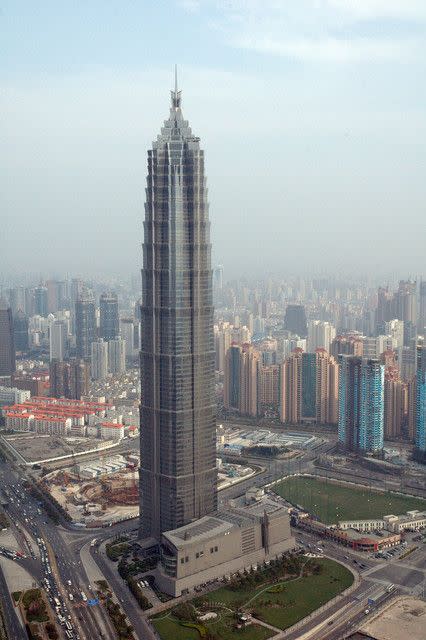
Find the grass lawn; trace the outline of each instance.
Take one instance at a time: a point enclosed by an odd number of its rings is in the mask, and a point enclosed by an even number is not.
[[[249,625],[246,629],[234,631],[231,627],[231,614],[223,613],[218,612],[218,620],[204,623],[207,628],[222,640],[265,640],[274,635],[273,631],[259,625]],[[198,631],[184,626],[175,617],[171,616],[163,619],[151,619],[162,640],[200,640],[200,635]]]
[[[275,587],[275,592],[267,592],[272,587],[272,583],[250,588],[233,590],[225,586],[204,596],[213,603],[222,603],[233,612],[239,607],[277,628],[285,629],[297,622],[350,586],[353,582],[353,574],[337,562],[324,558],[315,560],[322,565],[322,572],[316,575],[310,575],[284,581],[282,592]],[[233,614],[226,609],[221,611],[217,609],[220,617],[215,621],[206,622],[205,626],[221,640],[263,640],[273,635],[269,630],[258,625],[252,625],[243,630],[232,630]],[[161,613],[151,620],[163,640],[199,640],[200,636],[197,630],[183,627],[170,613],[168,618],[161,619]]]
[[[233,591],[225,587],[208,594],[209,599],[216,602],[222,602],[236,606],[243,605],[251,599],[249,607],[257,613],[257,617],[274,626],[284,629],[292,625],[350,586],[353,581],[353,575],[345,567],[329,559],[316,559],[323,567],[323,572],[318,575],[312,575],[293,580],[289,580],[284,583],[284,591],[276,593],[269,593],[265,587],[258,587],[249,591]]]
[[[419,498],[406,497],[387,492],[379,492],[363,488],[358,488],[338,485],[324,480],[302,477],[293,477],[283,481],[274,487],[274,491],[294,504],[300,505],[311,513],[317,515],[322,522],[329,524],[334,524],[341,520],[378,518],[388,514],[400,515],[412,509],[426,510],[426,500]]]

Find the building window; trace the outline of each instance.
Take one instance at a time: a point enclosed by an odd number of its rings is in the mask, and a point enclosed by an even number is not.
[[[212,548],[214,547],[210,548],[210,553],[213,553],[214,552],[214,548]]]
[[[218,551],[218,547],[216,545],[214,548],[215,553],[216,552]]]
[[[180,561],[182,565],[185,561],[186,560],[182,557]]]
[[[199,557],[199,552],[196,552],[196,559],[200,558]]]
[[[188,562],[189,560],[189,556],[186,556],[185,558],[185,562]]]

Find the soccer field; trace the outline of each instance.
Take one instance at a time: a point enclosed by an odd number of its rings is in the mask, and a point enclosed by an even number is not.
[[[380,492],[369,489],[338,485],[329,481],[303,477],[292,477],[281,482],[273,488],[276,493],[293,503],[301,506],[326,524],[334,524],[341,520],[379,518],[388,514],[400,515],[410,510],[418,509],[422,511],[426,510],[426,501],[420,498],[405,497],[388,492]]]

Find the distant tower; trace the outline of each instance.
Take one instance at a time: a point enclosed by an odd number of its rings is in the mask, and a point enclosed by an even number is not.
[[[79,358],[90,359],[91,355],[91,344],[96,338],[96,328],[95,305],[93,296],[87,294],[83,294],[77,301],[75,305],[76,347],[77,355]]]
[[[143,282],[141,365],[141,452],[140,491],[141,535],[158,540],[161,532],[177,528],[205,515],[215,512],[217,506],[215,366],[211,257],[206,180],[203,154],[198,137],[194,136],[181,112],[181,94],[175,83],[169,117],[148,154],[148,170],[145,211],[142,278]]]
[[[302,414],[302,374],[303,352],[301,348],[296,348],[286,359],[281,366],[280,389],[281,387],[280,400],[280,418],[282,423],[288,423],[297,424],[301,422]]]
[[[14,333],[15,347],[17,352],[24,352],[28,350],[29,343],[28,334],[28,319],[25,314],[23,310],[18,310],[14,316]]]
[[[35,301],[35,314],[40,316],[47,317],[48,313],[48,291],[46,287],[42,285],[37,286],[34,291]]]
[[[307,338],[307,323],[305,310],[304,306],[300,305],[295,305],[291,304],[287,306],[284,319],[284,328],[292,333],[300,336],[303,338]]]
[[[66,322],[61,320],[55,320],[50,326],[50,361],[55,360],[63,361],[67,354],[68,327]]]
[[[116,293],[103,293],[100,297],[100,325],[99,336],[107,341],[115,339],[119,334],[119,323],[118,300]]]
[[[108,373],[108,343],[101,338],[91,343],[91,375],[92,379],[103,379],[107,377]]]
[[[4,299],[0,299],[0,377],[10,377],[15,371],[15,355],[14,332],[14,327],[12,313],[11,309]]]
[[[108,341],[108,364],[109,372],[115,375],[118,375],[124,372],[126,368],[126,342],[121,337],[117,337],[116,339]]]

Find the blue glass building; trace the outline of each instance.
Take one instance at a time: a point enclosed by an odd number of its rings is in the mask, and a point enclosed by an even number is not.
[[[377,360],[365,359],[355,356],[339,355],[339,393],[338,402],[339,406],[338,437],[339,444],[346,449],[371,453],[383,450],[384,410],[384,366]]]
[[[417,346],[417,362],[416,385],[416,421],[415,442],[417,451],[422,454],[426,454],[426,346]]]

